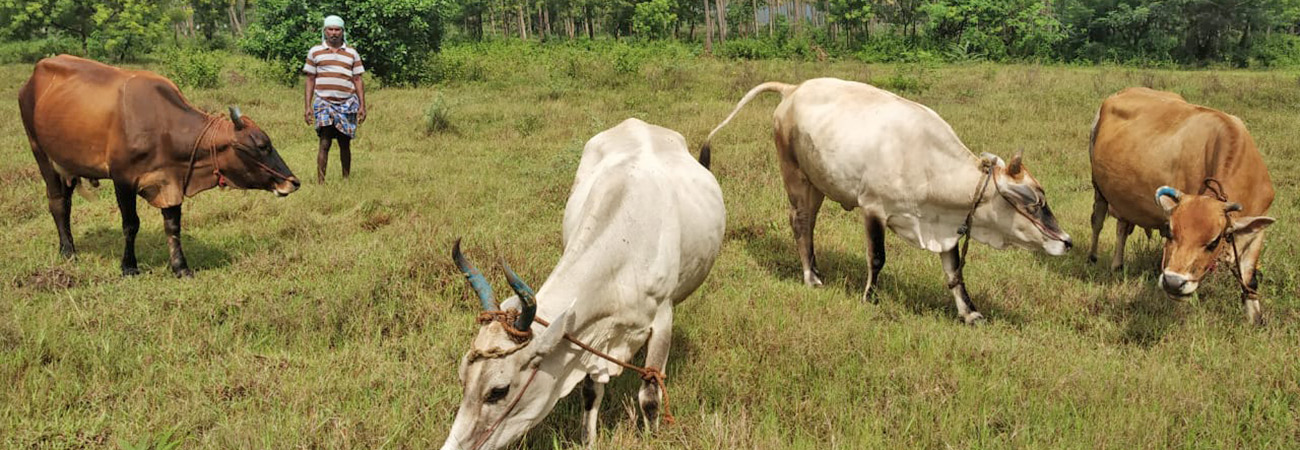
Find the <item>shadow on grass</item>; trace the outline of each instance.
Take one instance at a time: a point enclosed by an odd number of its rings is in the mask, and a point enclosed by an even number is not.
[[[1146,349],[1158,344],[1174,327],[1183,321],[1187,308],[1177,307],[1180,303],[1169,299],[1157,285],[1157,278],[1160,272],[1162,240],[1158,235],[1148,239],[1135,232],[1130,238],[1125,252],[1124,266],[1117,270],[1111,268],[1114,246],[1103,246],[1099,249],[1097,262],[1088,261],[1088,248],[1082,248],[1064,258],[1054,257],[1039,253],[1035,255],[1040,263],[1064,277],[1102,287],[1099,294],[1089,297],[1086,313],[1101,317],[1119,326],[1122,331],[1117,338],[1118,342]],[[1137,284],[1136,292],[1123,286]]]
[[[870,302],[875,303],[889,297],[905,298],[904,302],[909,311],[918,315],[934,314],[957,319],[955,301],[946,286],[946,280],[938,254],[908,247],[901,252],[896,251],[886,256],[887,262],[878,279]],[[746,226],[728,232],[727,240],[742,240],[747,250],[772,276],[785,280],[802,281],[802,269],[791,237],[768,232],[759,226]],[[845,294],[859,299],[866,286],[868,264],[865,252],[857,253],[820,249],[816,253],[821,277],[826,287],[842,285]],[[989,299],[981,297],[983,280],[966,279],[967,287],[973,304],[988,320],[1005,322],[1017,325],[1024,323],[1024,316],[1011,310],[1007,310]],[[923,257],[931,260],[933,275],[918,278],[893,276],[888,261],[905,253],[910,257]]]
[[[249,236],[231,245],[213,246],[201,239],[185,234],[182,230],[181,239],[182,247],[188,264],[191,269],[197,271],[226,267],[233,262],[232,253],[245,253],[254,249],[265,247],[263,240]],[[77,237],[75,242],[79,252],[99,255],[107,259],[120,261],[124,250],[125,240],[121,228],[101,226],[92,229]],[[168,262],[170,255],[166,237],[162,229],[149,230],[142,227],[136,237],[136,257],[141,268],[160,267],[169,270]]]

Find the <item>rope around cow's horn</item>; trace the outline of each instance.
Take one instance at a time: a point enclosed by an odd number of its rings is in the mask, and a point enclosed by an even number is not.
[[[1259,296],[1256,289],[1250,287],[1244,280],[1244,273],[1240,267],[1241,262],[1237,245],[1235,241],[1235,234],[1231,232],[1232,219],[1228,214],[1233,211],[1225,209],[1224,213],[1225,221],[1225,225],[1221,234],[1231,247],[1233,252],[1233,261],[1230,267],[1235,279],[1237,280],[1242,290],[1242,303]],[[1222,202],[1228,202],[1227,198],[1222,185],[1220,181],[1212,177],[1207,177],[1203,182],[1201,193],[1209,192],[1213,193],[1216,199]]]

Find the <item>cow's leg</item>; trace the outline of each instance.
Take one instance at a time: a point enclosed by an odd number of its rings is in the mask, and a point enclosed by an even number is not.
[[[70,228],[70,211],[72,194],[79,179],[74,178],[71,183],[65,183],[64,178],[54,170],[51,163],[46,155],[33,140],[29,139],[33,154],[38,164],[39,171],[45,184],[49,210],[54,220],[59,238],[59,247],[60,255],[65,258],[72,258],[76,252]]]
[[[813,235],[817,216],[825,195],[814,186],[800,168],[794,159],[790,145],[783,140],[778,131],[777,142],[781,173],[791,206],[790,215],[790,222],[794,236],[796,249],[800,257],[805,285],[818,287],[823,284],[816,266]]]
[[[1106,218],[1108,214],[1108,203],[1094,185],[1094,203],[1091,217],[1092,233],[1092,238],[1090,251],[1088,256],[1089,262],[1096,263],[1097,257],[1100,233],[1102,232]]]
[[[340,151],[341,170],[342,178],[347,179],[350,175],[350,146],[351,138],[340,132],[337,135],[337,141],[339,145]]]
[[[885,240],[885,222],[878,216],[864,210],[864,220],[866,231],[867,254],[870,259],[867,284],[863,294],[863,301],[868,301],[886,261]]]
[[[947,279],[947,284],[954,297],[958,314],[966,324],[975,325],[983,322],[984,318],[971,301],[965,286],[960,263],[959,247],[955,247],[940,254],[942,263]]]
[[[181,205],[178,205],[162,209],[164,221],[164,226],[169,247],[170,255],[169,262],[174,274],[178,277],[192,277],[193,273],[188,267],[182,250],[181,241]]]
[[[1262,274],[1258,268],[1258,258],[1262,251],[1263,237],[1263,231],[1258,231],[1251,240],[1239,249],[1240,261],[1234,261],[1238,266],[1244,283],[1256,293],[1243,296],[1243,301],[1248,323],[1255,325],[1263,325],[1263,316],[1258,291],[1259,279]]]
[[[671,301],[663,301],[660,305],[652,323],[646,351],[645,367],[663,372],[666,368],[671,341],[671,334],[673,317]],[[659,410],[663,395],[658,386],[653,380],[644,380],[638,395],[639,404],[641,408],[645,422],[645,429],[650,430],[657,429]]]
[[[328,155],[335,131],[333,126],[319,127],[317,131],[319,138],[317,162],[317,182],[324,185],[328,161]]]
[[[121,268],[123,276],[130,276],[139,274],[135,252],[135,241],[139,228],[139,217],[136,209],[137,195],[134,189],[127,183],[114,182],[115,193],[122,220],[122,225],[125,241],[124,251],[121,262]]]
[[[589,375],[584,381],[582,388],[583,405],[584,409],[583,415],[584,433],[583,439],[585,444],[590,445],[594,443],[597,436],[598,417],[601,403],[605,391],[606,383],[597,382]]]
[[[1123,270],[1124,261],[1124,253],[1127,240],[1134,228],[1133,224],[1122,219],[1117,218],[1116,231],[1116,245],[1113,260],[1111,266],[1113,270]]]

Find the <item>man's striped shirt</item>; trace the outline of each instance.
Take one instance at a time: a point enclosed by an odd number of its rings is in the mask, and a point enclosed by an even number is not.
[[[346,44],[336,49],[322,43],[313,47],[309,51],[302,71],[306,74],[316,76],[315,95],[327,101],[334,103],[341,103],[345,102],[354,95],[356,88],[352,81],[353,77],[358,76],[365,71],[362,61],[356,50]]]

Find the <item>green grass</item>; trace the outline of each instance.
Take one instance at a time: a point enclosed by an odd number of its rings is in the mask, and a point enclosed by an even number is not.
[[[626,374],[611,384],[602,413],[600,448],[1050,448],[1054,449],[1293,448],[1300,444],[1300,270],[1297,255],[1300,75],[1289,72],[1189,72],[1003,65],[900,66],[834,62],[733,62],[689,57],[598,60],[586,53],[471,56],[460,50],[474,77],[420,89],[372,89],[367,122],[354,146],[353,179],[342,181],[334,155],[327,186],[310,183],[284,200],[265,192],[210,191],[184,203],[184,245],[196,278],[177,281],[168,269],[160,213],[142,203],[138,252],[143,276],[119,278],[122,238],[110,184],[92,201],[73,199],[73,230],[80,254],[64,262],[12,95],[30,73],[30,65],[0,66],[1,116],[0,179],[0,383],[0,448],[430,448],[442,444],[461,396],[455,367],[475,332],[476,303],[447,255],[456,236],[502,291],[501,258],[537,286],[559,257],[562,210],[584,140],[631,115],[681,131],[695,148],[747,89],[763,81],[833,76],[885,85],[938,111],[972,149],[1008,156],[1021,147],[1064,228],[1082,245],[1063,258],[973,245],[966,277],[974,301],[992,321],[986,328],[967,328],[957,320],[937,256],[888,237],[889,258],[874,305],[859,302],[867,265],[860,219],[831,203],[824,206],[816,240],[827,286],[813,290],[802,286],[769,130],[775,95],[756,101],[716,139],[712,163],[728,204],[727,236],[717,263],[702,289],[678,307],[667,391],[678,423],[646,436],[631,417],[639,381]],[[1137,236],[1130,242],[1127,273],[1112,273],[1105,262],[1113,246],[1113,220],[1103,234],[1101,264],[1086,262],[1092,196],[1086,155],[1088,128],[1103,97],[1134,84],[1170,90],[1244,118],[1264,153],[1278,192],[1263,261],[1265,328],[1246,326],[1233,280],[1218,272],[1192,303],[1173,303],[1160,293],[1148,271],[1158,263],[1158,243]],[[300,178],[313,179],[316,137],[301,121],[301,90],[259,82],[253,60],[233,59],[217,89],[187,91],[191,102],[213,112],[236,103],[268,132]],[[568,397],[518,448],[579,447],[579,401]],[[428,134],[424,117],[440,97],[449,131]]]

